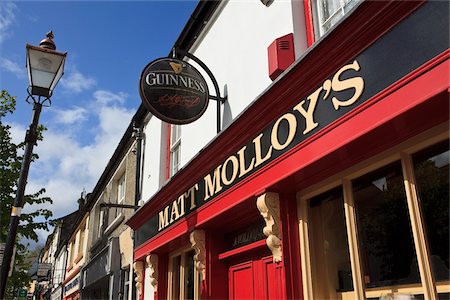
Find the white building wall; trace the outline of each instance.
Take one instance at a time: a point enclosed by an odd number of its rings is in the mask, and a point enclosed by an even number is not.
[[[218,83],[222,95],[226,92],[228,100],[222,107],[222,119],[223,129],[227,126],[259,95],[272,83],[268,71],[268,61],[267,48],[275,39],[293,32],[292,7],[291,1],[283,0],[279,1],[275,0],[268,8],[259,1],[252,1],[233,0],[224,1],[218,9],[219,14],[213,19],[190,51],[207,65],[214,75]],[[207,111],[200,119],[195,122],[182,126],[182,150],[181,165],[185,164],[197,154],[199,150],[211,141],[216,136],[216,101],[210,101]],[[215,95],[213,85],[209,84],[210,94]],[[208,82],[207,75],[199,68]]]
[[[228,95],[228,100],[222,107],[221,121],[223,130],[264,91],[272,82],[269,77],[267,48],[275,39],[293,32],[297,43],[302,44],[295,48],[297,53],[306,49],[305,33],[298,29],[294,32],[294,15],[296,26],[302,25],[304,30],[304,15],[302,3],[293,4],[291,0],[275,0],[268,8],[259,1],[230,0],[222,2],[213,17],[189,52],[205,63],[214,75],[218,83],[221,96]],[[142,200],[147,201],[158,191],[165,181],[165,168],[167,149],[166,124],[152,117],[144,129],[145,137],[143,173]],[[217,135],[217,114],[216,101],[211,100],[204,115],[195,122],[181,126],[181,168],[185,165]],[[204,71],[193,61],[188,61],[202,73],[208,83],[210,95],[215,95],[215,91],[211,81]]]
[[[150,276],[147,274],[150,274],[150,268],[147,266],[145,270],[144,289],[144,300],[153,300],[154,298],[154,293],[155,291],[153,287],[150,282]]]
[[[164,157],[167,144],[162,141],[162,128],[164,123],[155,117],[151,117],[146,123],[143,129],[144,136],[142,148],[143,162],[141,178],[142,176],[142,183],[141,200],[148,201],[153,194],[159,189],[165,179],[162,173],[161,163],[164,163]]]

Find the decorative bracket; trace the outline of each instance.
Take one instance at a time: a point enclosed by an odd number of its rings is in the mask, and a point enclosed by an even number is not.
[[[134,272],[136,276],[135,278],[136,284],[135,284],[137,291],[138,296],[140,296],[142,292],[143,282],[144,284],[143,280],[144,262],[142,261],[135,261],[133,265]]]
[[[191,232],[190,237],[191,247],[195,250],[194,261],[195,266],[197,270],[200,274],[201,276],[200,280],[202,281],[205,280],[206,276],[206,257],[205,236],[205,232],[202,230],[193,230],[195,231]]]
[[[150,282],[154,289],[157,290],[158,280],[158,256],[155,254],[151,254],[146,257],[147,266],[148,264],[150,271],[149,278],[150,276]]]
[[[282,258],[282,254],[280,233],[279,226],[280,222],[279,203],[279,197],[278,193],[269,192],[262,195],[257,198],[257,207],[264,219],[266,225],[263,229],[264,236],[267,236],[266,243],[273,255],[273,262],[277,263],[281,262]]]
[[[220,96],[220,92],[218,84],[213,74],[207,66],[200,59],[184,50],[177,48],[173,48],[173,54],[174,58],[178,53],[181,57],[187,57],[193,60],[194,61],[207,73],[211,80],[213,84],[215,90],[216,96],[209,95],[209,99],[217,101],[217,132],[218,134],[221,130],[221,109],[220,105],[226,101],[227,100],[227,96],[223,97]]]

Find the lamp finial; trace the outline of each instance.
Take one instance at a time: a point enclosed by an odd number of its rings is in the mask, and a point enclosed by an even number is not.
[[[56,50],[56,46],[53,40],[54,36],[54,35],[52,31],[49,31],[46,35],[47,38],[43,39],[40,43],[40,47],[49,49],[54,50]]]

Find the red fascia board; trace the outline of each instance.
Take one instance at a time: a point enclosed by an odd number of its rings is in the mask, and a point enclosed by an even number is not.
[[[265,126],[291,108],[302,98],[323,82],[327,77],[351,59],[368,47],[387,31],[405,18],[425,2],[419,1],[367,1],[360,4],[357,10],[322,40],[309,49],[305,56],[296,62],[290,70],[280,77],[249,106],[227,129],[223,131],[190,162],[186,167],[182,169],[155,195],[128,220],[127,225],[136,230],[146,221],[148,216],[161,209],[174,200],[175,196],[182,194],[203,176],[227,158],[229,154],[236,151],[257,133],[263,130]],[[299,87],[298,82],[302,83]]]
[[[449,60],[450,52],[447,51],[423,67],[416,70],[412,73],[362,105],[353,112],[334,122],[312,138],[297,146],[281,157],[272,162],[222,194],[167,230],[159,234],[139,247],[135,251],[135,260],[140,259],[149,253],[159,248],[168,242],[188,233],[190,225],[195,218],[195,226],[201,226],[216,217],[223,212],[255,195],[262,189],[269,187],[331,153],[402,114],[423,103],[434,96],[449,90],[450,75],[449,74],[450,64]],[[410,128],[403,128],[405,132]],[[358,127],[358,131],[353,130]]]

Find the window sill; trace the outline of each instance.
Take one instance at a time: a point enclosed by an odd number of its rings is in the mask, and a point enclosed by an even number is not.
[[[81,254],[74,260],[74,264],[76,264],[83,258],[83,254]]]
[[[75,264],[70,264],[69,267],[68,266],[66,272],[69,272],[73,269],[74,265]]]
[[[108,235],[112,233],[114,230],[115,229],[121,224],[125,217],[123,214],[124,213],[120,213],[111,223],[105,230],[104,233],[104,235]]]

